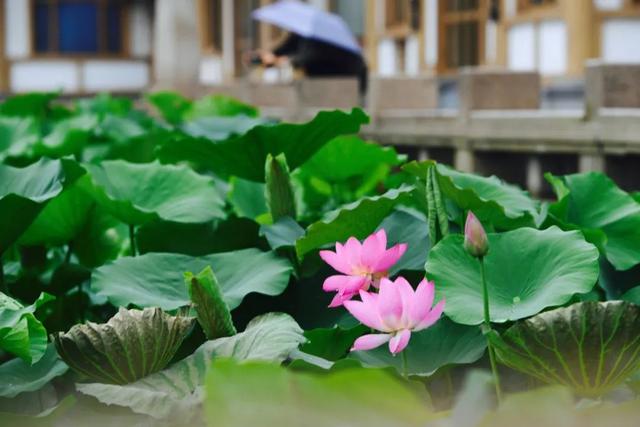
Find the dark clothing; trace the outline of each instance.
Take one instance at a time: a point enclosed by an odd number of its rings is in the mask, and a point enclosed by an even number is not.
[[[284,42],[272,52],[277,56],[288,56],[294,67],[303,70],[309,77],[328,76],[353,76],[358,78],[361,93],[366,92],[367,80],[367,67],[361,55],[338,47],[322,41],[307,38],[291,33]]]

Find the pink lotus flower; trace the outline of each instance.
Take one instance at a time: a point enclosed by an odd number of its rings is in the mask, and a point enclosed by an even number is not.
[[[378,288],[379,280],[388,275],[388,271],[400,258],[406,250],[407,244],[398,244],[386,250],[387,238],[385,231],[382,229],[366,238],[362,244],[354,237],[349,238],[345,244],[336,243],[336,252],[326,250],[320,251],[320,257],[343,275],[332,275],[323,282],[323,290],[328,292],[337,291],[329,307],[338,307],[362,290],[368,290],[371,285]]]
[[[353,343],[352,351],[371,350],[389,341],[389,351],[394,355],[404,350],[408,344],[412,333],[428,328],[440,318],[444,309],[445,303],[443,299],[433,307],[435,288],[434,283],[422,280],[415,291],[403,277],[399,277],[393,282],[385,277],[381,281],[379,294],[360,291],[361,301],[347,301],[343,304],[347,310],[364,325],[384,333],[363,335]]]
[[[464,233],[464,249],[470,254],[475,257],[480,258],[486,255],[488,251],[488,240],[487,235],[481,223],[475,215],[470,211],[469,211],[466,219]]]

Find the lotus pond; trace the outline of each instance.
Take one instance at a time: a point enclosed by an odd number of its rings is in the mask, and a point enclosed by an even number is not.
[[[105,95],[69,102],[52,93],[15,96],[0,104],[0,418],[2,425],[84,426],[455,426],[635,426],[640,418],[640,234],[640,196],[624,191],[601,172],[545,177],[557,196],[552,200],[538,201],[516,186],[491,177],[462,173],[432,161],[411,162],[394,150],[356,136],[369,119],[362,110],[321,112],[302,125],[265,120],[254,107],[216,95],[192,101],[170,92],[152,93],[141,102]]]

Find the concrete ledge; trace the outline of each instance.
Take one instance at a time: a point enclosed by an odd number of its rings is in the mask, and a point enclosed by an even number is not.
[[[375,114],[390,110],[423,110],[434,109],[438,107],[439,88],[437,79],[429,77],[403,77],[389,78],[377,77],[371,79],[369,93],[369,109]]]
[[[520,72],[488,70],[473,68],[466,68],[460,73],[459,80],[460,111],[508,109],[538,109],[540,105],[541,82],[539,74],[531,72]]]

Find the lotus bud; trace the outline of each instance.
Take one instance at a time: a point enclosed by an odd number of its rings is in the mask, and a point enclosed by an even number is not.
[[[487,253],[489,248],[488,243],[487,235],[481,223],[475,215],[469,210],[466,220],[464,234],[464,249],[473,256],[479,258],[484,257]]]

